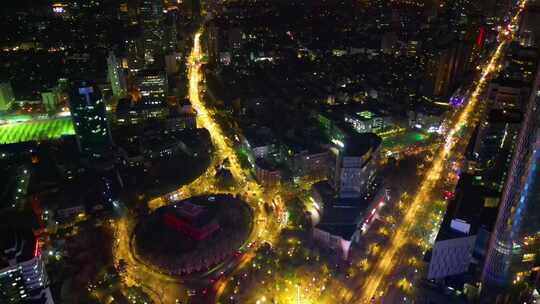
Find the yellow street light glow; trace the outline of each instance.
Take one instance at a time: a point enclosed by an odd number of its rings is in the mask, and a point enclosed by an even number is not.
[[[395,265],[400,261],[398,256],[399,250],[407,244],[414,242],[412,230],[418,223],[417,215],[422,212],[426,212],[429,207],[429,201],[437,187],[438,183],[442,176],[446,163],[461,137],[459,134],[462,127],[467,125],[477,110],[478,98],[485,87],[489,78],[491,72],[496,70],[507,42],[507,39],[502,39],[486,66],[483,70],[479,79],[476,84],[468,102],[451,125],[452,126],[446,138],[445,144],[434,158],[430,169],[425,176],[400,225],[397,227],[388,244],[371,271],[364,279],[363,287],[360,288],[360,295],[354,301],[358,303],[369,303],[375,297],[385,295],[379,289],[384,288],[384,284],[390,282],[391,272]],[[517,25],[519,17],[525,6],[528,0],[522,0],[518,11],[511,21],[511,25]]]

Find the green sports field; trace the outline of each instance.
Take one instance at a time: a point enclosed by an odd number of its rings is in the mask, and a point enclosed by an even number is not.
[[[407,132],[397,134],[392,136],[385,137],[383,140],[383,147],[387,149],[391,149],[396,147],[409,146],[413,145],[427,142],[430,138],[430,134],[420,132],[416,131],[405,131]]]
[[[71,118],[67,117],[61,117],[63,118],[58,118],[43,120],[36,120],[10,124],[0,125],[0,144],[7,144],[38,140],[46,140],[59,138],[63,135],[75,134]]]

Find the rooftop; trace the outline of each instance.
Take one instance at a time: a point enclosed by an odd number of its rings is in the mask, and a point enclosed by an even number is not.
[[[344,152],[345,156],[355,156],[357,157],[362,156],[369,152],[378,148],[382,142],[382,138],[377,135],[373,133],[356,133],[350,134],[345,145]]]
[[[320,229],[341,237],[347,240],[349,240],[357,229],[357,225],[360,219],[369,206],[370,203],[368,198],[368,200],[360,198],[338,198],[332,187],[325,181],[314,184],[314,188],[320,193],[323,198],[323,215],[320,222],[316,227]]]
[[[497,211],[497,206],[492,206],[486,203],[488,198],[496,194],[488,190],[482,186],[474,185],[474,176],[463,174],[458,183],[455,198],[449,204],[442,223],[439,233],[437,237],[437,241],[475,235],[482,226],[490,231],[496,219]]]
[[[381,117],[390,116],[389,112],[380,108],[383,107],[379,104],[367,103],[363,103],[361,104],[357,103],[355,104],[351,104],[332,106],[326,108],[324,113],[335,119],[343,119],[345,115],[354,116],[361,120],[370,120],[376,117]]]

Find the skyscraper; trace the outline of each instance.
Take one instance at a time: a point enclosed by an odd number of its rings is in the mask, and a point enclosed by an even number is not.
[[[199,0],[185,0],[187,1],[183,1],[184,5],[184,8],[188,13],[191,19],[196,19],[200,17],[202,12],[201,1]]]
[[[178,53],[174,52],[165,56],[165,69],[167,76],[172,76],[177,74],[180,70],[180,63],[181,55]]]
[[[469,68],[467,64],[469,60],[472,48],[472,43],[455,40],[437,50],[434,60],[430,61],[428,69],[429,72],[433,71],[433,75],[431,81],[433,81],[433,95],[438,96],[447,96],[454,90],[458,79]]]
[[[70,99],[69,104],[80,152],[85,156],[92,159],[96,159],[103,158],[110,149],[112,142],[109,126],[107,119],[105,104],[97,87],[86,81],[77,81],[73,83],[70,93]]]
[[[121,96],[125,94],[127,89],[126,80],[125,74],[123,69],[118,61],[118,59],[115,55],[114,52],[110,52],[107,59],[108,73],[108,78],[110,82],[112,90],[114,96]]]
[[[514,109],[492,109],[488,114],[486,119],[479,128],[479,133],[474,146],[474,155],[476,160],[480,162],[480,167],[487,169],[495,165],[496,159],[501,152],[501,150],[512,151],[515,145],[515,139],[519,131],[522,121],[522,115],[521,111]]]
[[[540,24],[538,23],[538,19],[540,16],[540,2],[536,0],[537,1],[529,1],[528,6],[526,10],[523,15],[522,22],[519,29],[519,37],[526,40],[531,46],[538,46],[538,41],[540,41]]]
[[[164,37],[164,33],[162,25],[163,21],[163,5],[161,0],[141,0],[139,7],[139,17],[142,30],[142,41],[145,65],[150,66],[154,64],[156,60],[163,51],[163,46],[162,41]]]
[[[215,23],[216,22],[212,22],[208,25],[206,34],[207,36],[207,50],[208,54],[209,62],[213,64],[217,63],[219,58],[219,29]]]
[[[165,73],[159,71],[151,70],[145,70],[138,75],[137,80],[137,84],[139,88],[141,96],[141,103],[144,105],[159,105],[164,104],[166,99],[167,85],[167,78]]]
[[[482,278],[483,288],[486,295],[497,295],[510,286],[518,283],[528,276],[536,260],[536,255],[540,247],[540,172],[537,168],[540,164],[540,120],[537,107],[540,98],[537,92],[540,84],[540,70],[537,69],[526,109],[524,121],[520,132],[502,195],[496,223],[490,242],[489,249],[483,271]],[[493,300],[485,298],[489,301]]]

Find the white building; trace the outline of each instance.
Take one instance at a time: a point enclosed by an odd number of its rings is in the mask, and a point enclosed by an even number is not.
[[[343,198],[354,197],[360,197],[366,192],[369,185],[374,179],[378,169],[380,157],[381,138],[374,134],[370,133],[366,133],[357,137],[353,140],[348,141],[343,151],[340,151],[337,157],[336,169],[333,183],[335,188],[339,190],[339,196]]]
[[[30,230],[26,233],[18,231],[12,231],[12,233],[5,231],[1,237],[0,268],[0,297],[1,303],[33,303],[30,301],[39,301],[45,304],[54,304],[48,285],[48,280],[44,264],[40,252],[38,239],[37,241]]]

